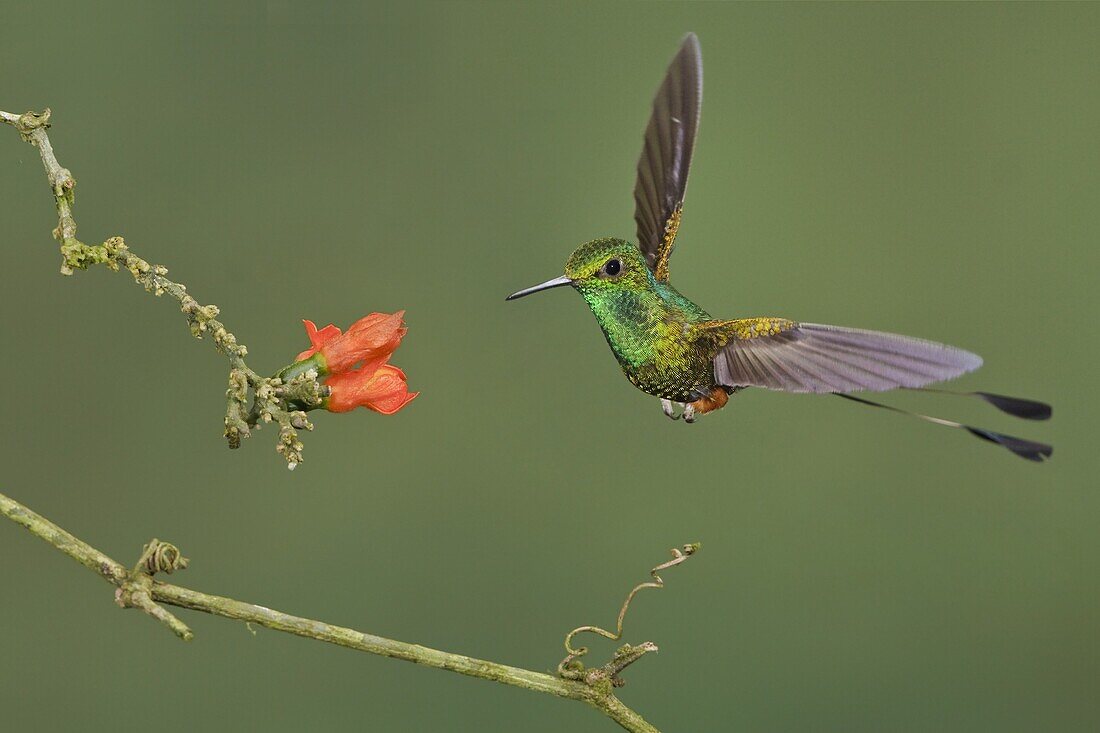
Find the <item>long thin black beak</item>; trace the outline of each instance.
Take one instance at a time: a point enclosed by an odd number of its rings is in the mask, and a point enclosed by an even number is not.
[[[561,276],[528,288],[520,290],[508,296],[505,300],[513,300],[544,290],[567,285],[571,285],[573,281],[569,277]]]

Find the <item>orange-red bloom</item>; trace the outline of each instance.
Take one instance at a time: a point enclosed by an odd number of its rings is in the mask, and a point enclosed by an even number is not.
[[[361,369],[330,376],[325,383],[332,391],[325,405],[328,410],[334,412],[346,412],[360,406],[388,415],[398,412],[420,393],[408,391],[405,374],[398,368],[391,365],[384,365],[373,372]]]
[[[310,359],[320,375],[325,376],[324,384],[331,390],[323,406],[332,412],[346,412],[360,406],[388,415],[400,410],[420,393],[408,391],[405,374],[398,368],[386,363],[406,332],[403,321],[404,310],[393,314],[372,313],[360,319],[345,332],[330,324],[319,330],[313,321],[303,320],[312,347],[297,355],[297,363]]]
[[[364,367],[381,366],[398,346],[406,331],[403,324],[404,310],[393,314],[372,313],[360,319],[343,334],[338,327],[330,324],[319,330],[313,322],[308,320],[303,321],[312,347],[298,354],[297,361],[301,361],[319,353],[323,358],[322,373],[338,374],[350,370],[362,361]]]

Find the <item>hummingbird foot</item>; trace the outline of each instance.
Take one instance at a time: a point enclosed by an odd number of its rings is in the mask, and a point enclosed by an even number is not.
[[[675,410],[674,405],[679,403],[675,403],[670,400],[662,398],[661,403],[664,414],[669,418],[673,420],[679,420],[681,416]]]
[[[662,398],[661,401],[663,411],[666,416],[673,420],[680,420],[681,418],[687,423],[693,423],[696,418],[696,406],[691,403],[681,403]],[[682,408],[681,412],[676,412],[676,405]]]

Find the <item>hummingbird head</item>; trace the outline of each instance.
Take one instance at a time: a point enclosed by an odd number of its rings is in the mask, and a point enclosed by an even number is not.
[[[643,289],[650,286],[651,274],[638,246],[624,240],[612,238],[603,238],[590,241],[577,248],[570,256],[566,263],[564,276],[555,278],[512,294],[506,299],[513,300],[543,290],[570,284],[584,295],[597,297],[601,294]]]

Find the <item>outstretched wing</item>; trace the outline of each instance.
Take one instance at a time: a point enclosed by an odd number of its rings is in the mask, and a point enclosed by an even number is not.
[[[668,263],[679,224],[700,113],[702,94],[702,62],[698,38],[689,32],[669,67],[654,100],[652,114],[646,130],[643,149],[638,163],[635,190],[635,218],[640,249],[659,281],[668,281]]]
[[[784,391],[826,393],[864,390],[883,391],[901,387],[914,388],[954,378],[979,367],[983,361],[976,354],[943,344],[895,334],[769,318],[753,318],[730,321],[714,321],[703,324],[703,337],[711,339],[715,349],[714,372],[717,384],[729,387],[752,386]]]

